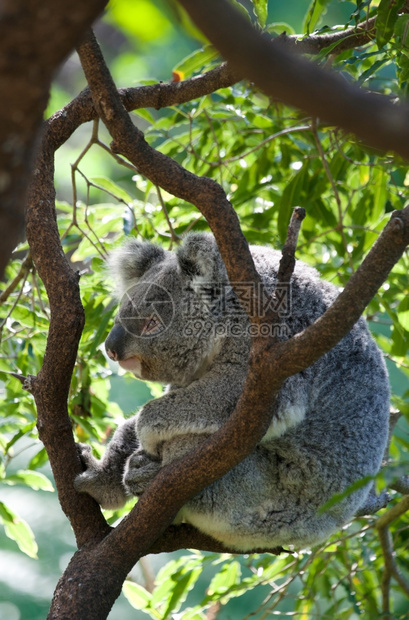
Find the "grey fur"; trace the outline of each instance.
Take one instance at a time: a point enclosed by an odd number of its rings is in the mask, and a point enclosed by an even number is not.
[[[246,373],[250,341],[247,316],[240,308],[228,282],[224,266],[213,237],[207,234],[190,234],[175,253],[156,250],[151,245],[133,241],[117,251],[112,262],[116,279],[124,296],[114,327],[105,344],[109,353],[141,378],[170,384],[166,395],[148,403],[117,430],[100,463],[85,449],[82,453],[87,470],[76,479],[76,489],[90,493],[104,508],[122,505],[127,495],[140,495],[162,466],[181,456],[219,428],[232,412],[241,392]],[[231,547],[243,551],[258,547],[289,546],[304,547],[318,543],[343,526],[366,505],[371,483],[351,494],[321,514],[318,509],[332,497],[363,477],[376,474],[380,466],[388,435],[389,389],[384,360],[368,331],[365,320],[360,319],[351,331],[338,345],[309,368],[286,380],[275,405],[271,407],[271,426],[254,452],[220,480],[207,487],[181,509],[177,520],[188,522]],[[283,319],[290,337],[299,332],[321,315],[337,296],[337,288],[319,278],[317,271],[298,261],[291,282],[291,309]],[[274,291],[280,253],[267,248],[254,246],[250,249],[268,292]],[[191,318],[207,327],[200,334],[189,328]]]

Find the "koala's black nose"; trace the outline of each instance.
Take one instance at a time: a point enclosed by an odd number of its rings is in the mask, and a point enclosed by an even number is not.
[[[121,324],[115,324],[111,330],[105,342],[105,346],[107,354],[111,360],[117,361],[123,359],[125,350],[126,331]]]

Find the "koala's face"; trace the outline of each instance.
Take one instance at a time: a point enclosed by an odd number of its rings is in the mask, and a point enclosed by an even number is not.
[[[212,356],[216,343],[214,331],[208,327],[215,321],[210,308],[200,297],[200,289],[206,282],[212,286],[224,276],[224,269],[213,238],[209,235],[189,235],[177,252],[167,252],[155,246],[134,240],[115,253],[111,259],[111,267],[121,292],[121,301],[115,324],[108,337],[105,345],[109,357],[139,378],[183,385],[188,384],[200,370],[208,357]],[[195,318],[196,330],[189,323],[192,306],[197,314]],[[205,322],[206,330],[199,329]]]

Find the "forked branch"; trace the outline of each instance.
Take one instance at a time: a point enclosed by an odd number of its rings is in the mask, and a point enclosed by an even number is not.
[[[163,549],[173,534],[179,547],[195,540],[194,532],[183,538],[171,528],[166,530],[180,506],[201,489],[223,475],[250,452],[264,433],[269,421],[267,407],[287,377],[307,367],[332,347],[348,332],[404,250],[409,241],[409,207],[393,214],[390,222],[367,258],[338,299],[325,315],[301,334],[286,343],[277,343],[267,339],[255,340],[250,359],[249,373],[243,393],[232,416],[223,428],[180,462],[174,462],[160,472],[129,515],[111,532],[97,507],[88,497],[75,498],[72,487],[66,484],[67,471],[53,439],[49,443],[49,454],[63,503],[67,507],[82,550],[76,554],[58,586],[49,618],[59,618],[59,609],[64,609],[67,617],[105,618],[118,594],[126,574],[142,554],[160,548],[160,535],[168,530],[169,538],[163,537]],[[197,177],[149,146],[141,132],[134,127],[117,91],[94,38],[90,34],[78,50],[92,94],[94,107],[112,135],[115,150],[129,159],[139,171],[157,185],[197,206],[205,216],[214,232],[231,281],[259,281],[236,216],[221,187],[210,179]],[[66,288],[59,283],[56,296],[51,296],[52,313],[61,312],[61,304],[67,299],[74,300],[66,315],[67,329],[63,332],[68,342],[62,342],[52,321],[45,363],[37,382],[40,428],[46,441],[54,431],[62,431],[70,471],[74,475],[79,466],[75,457],[66,408],[61,412],[60,405],[67,397],[67,378],[73,365],[82,321],[76,276],[68,271],[61,259],[61,247],[57,241],[52,183],[52,152],[45,149],[40,176],[47,188],[46,198],[32,193],[29,234],[33,257],[44,280],[49,294],[54,284],[51,271],[53,260],[57,261],[59,278],[64,273]],[[55,369],[51,363],[59,357],[62,343],[68,356]],[[42,230],[45,207],[52,237],[46,237],[50,229]],[[66,119],[60,119],[61,137]],[[92,516],[91,524],[86,522],[87,510]],[[207,544],[199,533],[195,541]],[[218,457],[221,452],[226,456],[222,463]],[[57,382],[64,376],[63,385]]]

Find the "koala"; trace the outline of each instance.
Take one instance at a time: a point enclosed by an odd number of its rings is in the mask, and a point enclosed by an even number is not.
[[[133,239],[112,254],[109,264],[122,301],[105,345],[108,356],[139,379],[162,382],[168,386],[163,396],[147,403],[135,416],[125,421],[116,431],[100,462],[94,458],[88,445],[79,447],[85,471],[75,478],[76,490],[90,494],[105,508],[121,507],[130,496],[140,496],[163,466],[182,456],[220,428],[234,410],[246,377],[253,328],[244,309],[253,303],[252,285],[241,283],[233,291],[213,235],[190,233],[174,252],[149,243]],[[252,453],[223,477],[202,490],[180,510],[176,522],[187,522],[236,551],[291,545],[301,549],[323,541],[365,509],[367,502],[374,504],[371,481],[323,512],[320,507],[358,480],[378,473],[387,441],[389,412],[389,383],[383,358],[362,317],[339,343],[312,366],[287,379],[270,408],[271,425]],[[277,335],[282,340],[295,336],[322,315],[338,296],[337,288],[321,279],[316,270],[297,260],[289,286],[281,290],[276,281],[281,253],[266,247],[250,246],[252,258],[264,284],[266,308],[274,299],[280,316]]]

